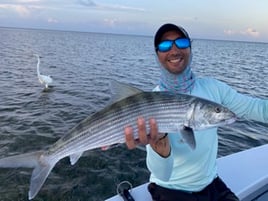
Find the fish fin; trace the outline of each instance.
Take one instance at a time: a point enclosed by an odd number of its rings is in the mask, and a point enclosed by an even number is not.
[[[5,168],[16,168],[20,167],[29,168],[35,168],[38,163],[38,162],[40,155],[44,152],[40,151],[38,152],[34,152],[23,154],[12,156],[0,159],[0,167]]]
[[[71,165],[73,165],[78,161],[81,156],[82,156],[83,152],[78,152],[76,153],[75,153],[71,155],[70,156],[70,161]]]
[[[183,127],[180,132],[181,132],[182,137],[185,143],[186,142],[190,147],[190,148],[194,150],[196,147],[196,143],[194,133],[192,128],[191,127],[183,126]]]
[[[111,80],[110,83],[111,93],[112,91],[111,103],[116,102],[132,95],[138,94],[142,92],[144,92],[143,91],[137,88],[127,84],[119,82],[115,80]]]
[[[37,194],[41,188],[50,172],[55,165],[57,161],[51,161],[45,156],[44,155],[44,151],[37,151],[39,152],[35,152],[24,154],[12,156],[0,159],[0,167],[7,168],[16,168],[20,167],[29,168],[34,168],[33,172],[32,173],[30,184],[30,189],[28,194],[29,198],[29,199],[33,199]]]
[[[29,199],[33,199],[37,194],[41,188],[49,174],[55,165],[55,162],[54,164],[48,163],[43,164],[41,161],[34,169],[31,177],[30,188],[28,195]]]

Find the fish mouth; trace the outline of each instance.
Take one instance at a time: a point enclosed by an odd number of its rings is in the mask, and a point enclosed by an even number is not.
[[[233,117],[233,118],[225,120],[224,122],[227,124],[231,124],[235,122],[237,119],[238,118]]]
[[[237,118],[233,117],[233,118],[228,119],[220,121],[220,122],[213,124],[212,128],[213,127],[219,127],[224,125],[228,125],[234,123],[235,122]]]

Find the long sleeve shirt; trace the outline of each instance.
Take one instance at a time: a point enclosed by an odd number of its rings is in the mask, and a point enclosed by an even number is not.
[[[162,157],[153,150],[150,145],[146,145],[147,153],[147,159],[146,157],[147,166],[151,173],[150,181],[166,188],[184,190],[182,191],[196,192],[201,190],[211,183],[214,178],[217,177],[217,165],[216,160],[217,156],[218,144],[217,128],[210,129],[194,132],[196,143],[196,149],[192,150],[188,145],[184,143],[179,133],[169,133],[168,137],[170,142],[171,150],[170,156],[166,158]],[[265,100],[248,96],[241,94],[223,82],[210,78],[196,78],[194,87],[190,95],[192,95],[208,99],[221,104],[227,107],[239,117],[268,123],[268,100]],[[159,91],[163,90],[160,86],[156,86],[155,91]]]

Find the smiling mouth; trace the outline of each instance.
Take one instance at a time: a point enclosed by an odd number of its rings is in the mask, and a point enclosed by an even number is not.
[[[175,58],[169,59],[167,60],[171,63],[178,63],[182,61],[184,59],[182,57],[179,57]]]

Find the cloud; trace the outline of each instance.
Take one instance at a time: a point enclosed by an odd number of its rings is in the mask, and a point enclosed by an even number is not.
[[[16,0],[15,3],[36,3],[41,2],[41,0]]]
[[[254,37],[259,37],[260,33],[256,30],[252,28],[248,27],[250,28],[244,29],[246,30],[237,31],[229,29],[228,30],[224,30],[224,34],[227,35],[242,35]]]
[[[94,2],[96,1],[90,0],[77,0],[78,4],[79,4],[86,7],[95,8],[100,10],[104,10],[119,11],[134,11],[143,12],[146,10],[142,8],[141,8],[125,6],[124,5],[120,5],[112,4],[114,5],[108,4],[98,4]]]
[[[1,4],[4,5],[2,4],[12,5],[16,5],[20,4],[19,5],[23,4],[27,4],[38,3],[42,2],[42,0],[1,0]]]
[[[224,30],[224,34],[229,35],[233,35],[237,33],[233,30],[229,30],[231,29],[227,30]]]
[[[30,10],[27,6],[19,5],[12,5],[4,4],[0,4],[0,9],[4,9],[9,10],[16,12],[19,16],[23,17],[27,17],[30,16],[31,11]]]
[[[47,22],[50,23],[58,23],[59,21],[58,20],[51,17],[49,18],[48,18]]]
[[[96,7],[97,5],[94,1],[90,0],[78,0],[78,3],[84,6],[92,7]]]
[[[19,5],[15,6],[15,9],[18,14],[23,17],[27,17],[31,15],[29,14],[31,13],[29,9],[27,7]]]
[[[133,7],[131,7],[120,5],[116,5],[110,6],[112,5],[107,6],[107,5],[104,7],[109,8],[116,10],[120,10],[133,11],[143,12],[146,10],[142,8]]]
[[[242,31],[241,30],[241,34],[245,35],[249,35],[255,37],[257,37],[261,34],[259,32],[252,28],[247,28],[246,30]]]
[[[104,24],[110,27],[116,26],[115,25],[116,23],[120,21],[117,19],[104,19]]]

